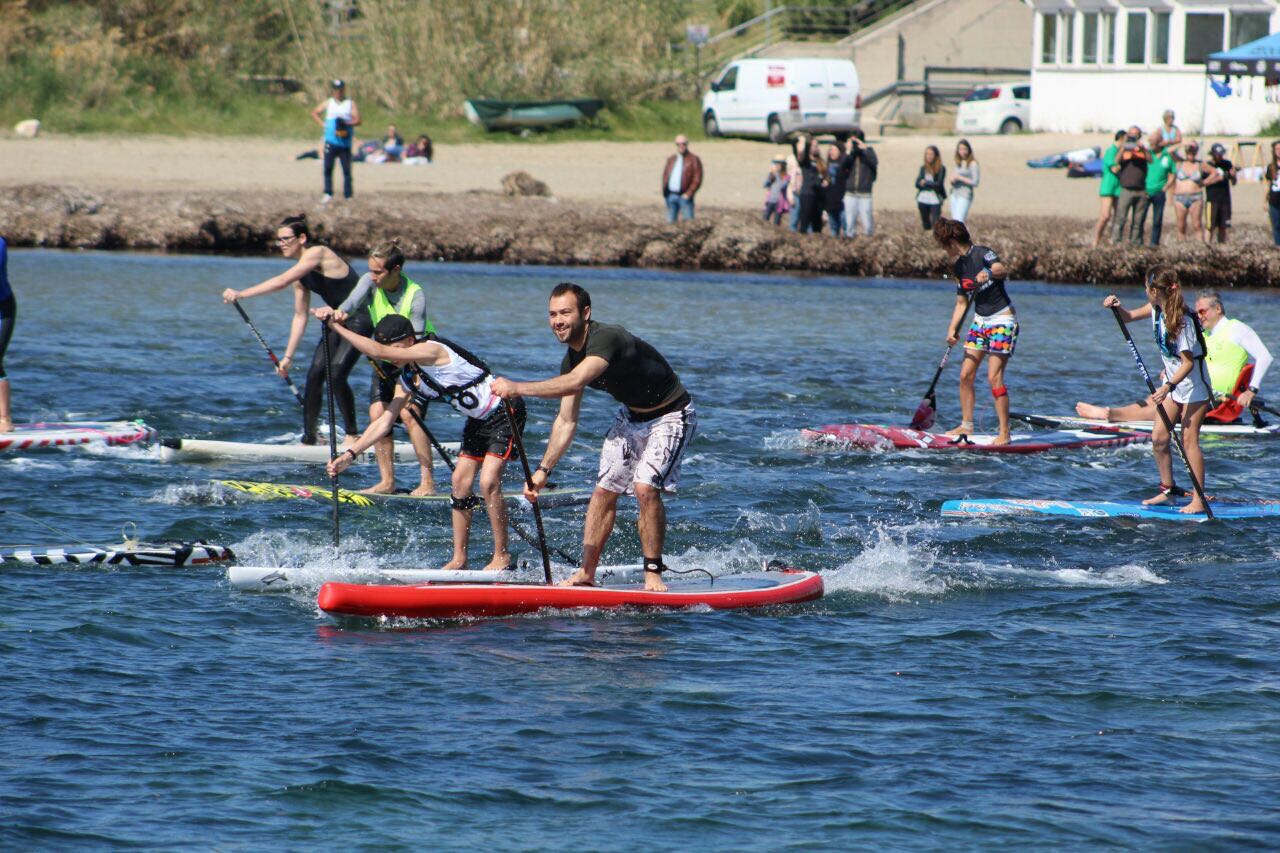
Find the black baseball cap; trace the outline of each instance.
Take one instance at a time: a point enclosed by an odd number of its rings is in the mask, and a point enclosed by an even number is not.
[[[345,89],[345,83],[341,78],[336,78],[331,81],[331,88],[336,89]]]
[[[379,321],[374,330],[373,339],[380,344],[390,344],[415,336],[415,331],[411,322],[408,318],[398,314],[390,314]]]
[[[1217,156],[1223,156],[1226,152],[1225,148],[1221,143],[1216,143],[1211,146],[1210,151],[1211,154]]]

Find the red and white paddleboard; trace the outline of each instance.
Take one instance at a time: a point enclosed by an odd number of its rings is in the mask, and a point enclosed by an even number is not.
[[[591,587],[532,584],[426,584],[413,586],[325,583],[318,593],[318,607],[329,613],[349,616],[430,618],[501,617],[530,613],[545,609],[612,608],[680,609],[701,606],[717,609],[737,609],[808,601],[823,596],[823,581],[818,573],[789,568],[771,571],[694,580],[669,580],[667,592],[647,592],[641,583],[621,584]]]
[[[156,430],[139,421],[15,424],[13,432],[0,433],[0,452],[21,452],[47,448],[93,444],[120,445],[152,442],[157,436]]]
[[[935,450],[946,451],[968,451],[1002,453],[1030,453],[1066,449],[1111,447],[1150,441],[1150,433],[1115,428],[1063,429],[1013,434],[1011,443],[996,446],[994,434],[979,434],[957,437],[905,428],[863,424],[836,424],[802,430],[802,437],[811,442],[846,448]]]

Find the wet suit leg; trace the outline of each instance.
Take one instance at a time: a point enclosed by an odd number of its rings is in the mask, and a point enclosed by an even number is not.
[[[351,371],[359,360],[361,354],[343,338],[331,331],[327,331],[333,363],[333,375],[336,406],[348,435],[355,435],[360,432],[356,420],[354,395],[347,381]],[[307,376],[304,391],[304,421],[303,444],[317,444],[316,430],[326,387],[324,343],[322,338],[318,343]]]
[[[0,426],[6,430],[11,423],[10,398],[10,385],[4,367],[4,356],[12,336],[13,330],[16,320],[16,300],[11,296],[6,300],[0,302]]]

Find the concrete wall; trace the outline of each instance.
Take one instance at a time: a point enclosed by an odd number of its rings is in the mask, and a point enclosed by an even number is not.
[[[920,0],[872,28],[847,39],[857,66],[864,96],[898,80],[899,36],[903,39],[904,80],[922,80],[925,65],[1031,67],[1033,10],[1019,0]]]
[[[1253,135],[1280,116],[1280,104],[1267,103],[1263,78],[1236,78],[1231,81],[1233,95],[1222,99],[1210,91],[1205,102],[1205,76],[1202,68],[1173,69],[1157,72],[1146,69],[1055,70],[1050,68],[1032,70],[1033,92],[1030,121],[1032,130],[1064,133],[1111,132],[1134,123],[1148,133],[1160,123],[1160,115],[1166,108],[1175,110],[1177,123],[1185,133],[1201,133],[1202,102],[1205,106],[1204,134]]]

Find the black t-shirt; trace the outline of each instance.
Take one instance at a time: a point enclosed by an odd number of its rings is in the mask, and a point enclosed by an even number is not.
[[[975,282],[976,276],[984,269],[988,270],[1000,260],[996,252],[988,247],[973,245],[968,252],[955,261],[954,272],[958,282],[957,295],[972,295],[976,313],[980,316],[991,316],[1012,305],[1005,288],[1005,279],[992,276],[984,283]]]
[[[567,349],[561,365],[561,375],[571,373],[588,355],[597,356],[608,362],[608,366],[600,376],[588,385],[593,388],[607,392],[624,405],[634,410],[652,409],[675,400],[684,394],[685,390],[678,376],[665,359],[654,347],[617,325],[606,325],[592,320],[588,325],[587,340],[581,351]]]
[[[1206,186],[1205,191],[1206,200],[1212,203],[1219,204],[1230,202],[1230,170],[1234,167],[1230,160],[1223,159],[1216,162],[1208,162],[1210,167],[1221,170],[1224,176],[1222,180]]]

